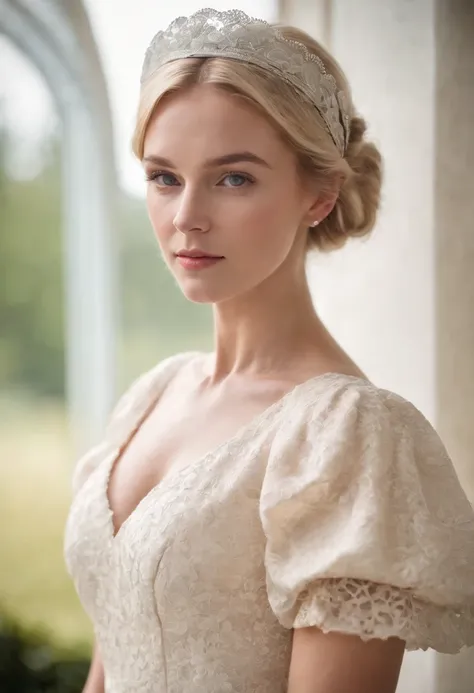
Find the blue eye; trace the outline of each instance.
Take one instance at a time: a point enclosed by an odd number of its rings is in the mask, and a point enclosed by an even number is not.
[[[172,174],[164,172],[157,172],[151,174],[147,176],[147,181],[156,183],[159,187],[171,187],[179,184],[175,176]]]
[[[225,185],[225,187],[233,187],[231,188],[243,187],[247,184],[252,184],[254,181],[248,175],[236,173],[229,173],[224,177],[223,181],[229,181],[230,185]]]
[[[255,183],[254,179],[247,174],[242,174],[235,172],[227,173],[218,185],[229,188],[239,188]],[[158,171],[146,175],[146,181],[151,182],[162,188],[179,186],[180,184],[176,177],[171,173]]]

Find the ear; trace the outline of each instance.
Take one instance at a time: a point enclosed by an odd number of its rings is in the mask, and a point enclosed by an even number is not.
[[[307,214],[308,226],[310,226],[316,222],[320,222],[330,214],[334,207],[339,196],[340,189],[343,183],[343,177],[337,179],[331,187],[323,192],[321,191],[313,200]]]
[[[309,225],[315,221],[321,222],[324,219],[331,213],[337,201],[339,195],[339,191],[333,191],[331,192],[319,197],[317,201],[312,206],[308,213],[308,217],[310,221]]]

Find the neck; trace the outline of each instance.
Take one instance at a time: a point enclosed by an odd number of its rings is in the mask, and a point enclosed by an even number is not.
[[[310,291],[303,266],[297,279],[285,281],[278,272],[248,294],[214,305],[215,342],[215,358],[212,379],[216,383],[231,374],[244,374],[265,376],[282,375],[291,371],[295,364],[302,363],[309,358],[314,363],[319,351],[323,356],[329,352],[332,339],[314,309]]]

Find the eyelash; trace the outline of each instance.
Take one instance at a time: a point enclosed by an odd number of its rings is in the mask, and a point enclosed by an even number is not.
[[[156,180],[161,176],[167,175],[176,178],[174,175],[166,171],[158,171],[146,175],[146,182],[155,182],[158,187],[163,188],[167,188],[178,187],[173,185],[159,185]],[[222,180],[229,177],[234,176],[242,178],[250,185],[255,183],[255,179],[248,174],[243,173],[236,171],[228,171],[223,176]],[[247,186],[245,185],[241,185],[237,186],[228,186],[231,188],[242,188]]]

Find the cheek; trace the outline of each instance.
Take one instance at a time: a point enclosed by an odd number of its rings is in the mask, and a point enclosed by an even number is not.
[[[258,228],[246,230],[242,235],[239,246],[239,265],[247,276],[254,275],[257,279],[261,274],[261,279],[271,274],[283,264],[291,251],[294,237],[290,228],[270,219],[266,218]]]
[[[298,210],[298,201],[297,192],[289,180],[285,185],[282,181],[277,181],[272,184],[257,190],[247,209],[249,216],[252,220],[252,224],[256,226],[263,226],[276,228],[283,227],[290,227],[298,224],[297,220]]]
[[[153,187],[149,185],[147,190],[146,199],[146,205],[149,218],[154,231],[155,231],[155,235],[158,235],[159,229],[159,221],[162,217],[160,207],[157,200],[157,197],[154,193]]]
[[[172,235],[173,226],[169,221],[166,212],[166,207],[162,204],[162,200],[155,194],[151,185],[147,190],[146,203],[148,216],[156,239],[161,247],[162,251],[165,251],[167,242]]]
[[[239,218],[240,228],[238,234],[241,247],[247,254],[253,250],[255,262],[259,264],[266,263],[274,264],[283,260],[290,250],[293,244],[298,225],[297,214],[289,202],[288,197],[283,194],[279,196],[273,194],[256,200],[254,204],[248,207],[245,214]]]

